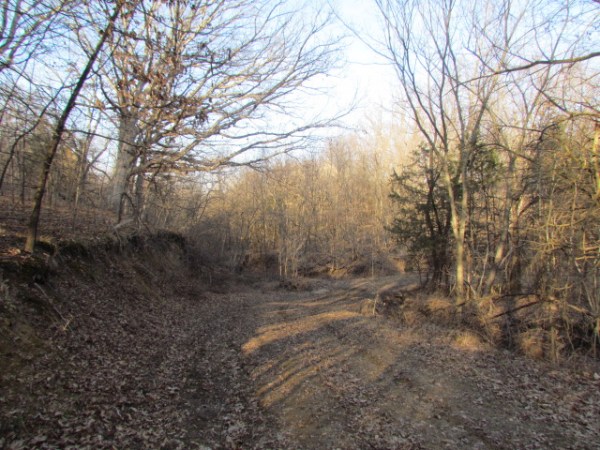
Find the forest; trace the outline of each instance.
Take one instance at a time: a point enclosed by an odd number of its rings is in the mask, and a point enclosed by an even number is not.
[[[255,277],[289,292],[324,291],[319,280],[341,283],[370,279],[369,310],[375,316],[389,314],[410,325],[423,320],[468,331],[487,345],[555,363],[574,357],[596,361],[600,353],[600,4],[597,0],[425,0],[370,0],[368,21],[346,14],[356,3],[283,0],[5,0],[0,21],[0,232],[2,315],[13,314],[11,294],[21,281],[11,281],[12,261],[48,261],[61,254],[95,252],[107,238],[143,255],[152,236],[176,236],[183,241],[199,283]],[[332,85],[355,64],[378,64],[393,73],[388,104],[361,106],[359,100],[331,108]],[[37,281],[28,285],[56,313],[66,330],[70,321]],[[376,280],[400,280],[394,296]],[[273,438],[268,444],[252,441],[256,448],[293,445]],[[247,434],[222,446],[235,449],[250,439]],[[114,441],[135,448],[156,441]],[[233,318],[242,313],[223,299]],[[359,288],[344,285],[352,295],[362,295]],[[423,448],[397,446],[387,441],[380,448]],[[429,441],[424,448],[436,448],[441,443]],[[307,449],[317,444],[302,440]]]

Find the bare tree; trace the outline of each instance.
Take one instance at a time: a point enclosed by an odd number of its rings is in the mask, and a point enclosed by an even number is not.
[[[508,255],[514,247],[507,247],[506,242],[511,233],[519,189],[509,181],[526,155],[517,148],[536,138],[531,131],[539,122],[540,104],[551,103],[560,106],[552,90],[565,85],[565,78],[558,73],[574,65],[592,61],[596,52],[585,45],[569,27],[577,23],[577,33],[593,31],[594,17],[599,16],[591,7],[561,2],[539,2],[534,0],[517,4],[510,2],[465,2],[457,0],[430,2],[374,0],[384,24],[384,34],[376,50],[388,59],[396,70],[402,91],[401,104],[413,119],[426,146],[430,148],[439,165],[441,177],[450,204],[456,295],[460,300],[476,293],[483,284],[490,288],[500,267],[507,267]],[[504,189],[504,212],[500,214],[501,230],[491,241],[484,255],[479,255],[478,232],[479,202],[482,188],[481,169],[495,159],[498,149],[496,168],[506,167],[507,182]],[[490,272],[486,283],[478,282],[474,276],[474,264],[481,270]],[[480,265],[480,261],[488,261],[490,255],[494,255],[492,264]],[[515,118],[517,110],[525,115]],[[515,130],[520,127],[520,140]]]
[[[62,15],[68,13],[72,0],[4,0],[0,12],[2,18],[0,22],[0,72],[22,65],[32,58],[32,55],[43,53],[43,48],[47,46],[52,35],[56,32],[55,27],[56,23],[60,21]]]
[[[494,80],[488,83],[480,82],[475,86],[467,86],[463,84],[466,54],[458,35],[462,31],[460,22],[455,19],[464,13],[456,1],[446,1],[441,3],[404,1],[400,4],[377,0],[377,5],[385,23],[385,45],[386,55],[394,65],[404,92],[404,98],[415,123],[426,143],[440,163],[441,179],[447,194],[451,213],[450,220],[454,243],[456,294],[461,299],[465,294],[465,279],[466,263],[465,244],[471,188],[468,173],[468,164],[479,143],[483,118],[490,98],[495,89]],[[413,33],[415,27],[422,31]],[[469,68],[477,70],[477,66]]]
[[[273,155],[295,149],[310,129],[325,125],[328,121],[281,120],[281,113],[291,113],[288,102],[318,76],[327,72],[334,60],[335,46],[320,36],[329,20],[317,12],[313,22],[304,26],[286,2],[240,0],[233,2],[218,0],[193,1],[179,0],[170,3],[144,2],[136,15],[122,19],[111,43],[113,47],[111,64],[103,67],[102,75],[105,106],[113,111],[119,139],[113,184],[113,207],[119,213],[125,199],[136,206],[137,214],[141,212],[144,177],[167,171],[186,173],[214,170],[222,166],[258,163]],[[132,195],[134,183],[137,199]]]
[[[29,219],[25,246],[24,250],[30,253],[34,251],[37,236],[42,204],[51,168],[63,136],[69,116],[75,107],[77,99],[106,41],[111,34],[117,19],[126,5],[125,1],[117,1],[112,12],[108,18],[95,47],[89,56],[83,70],[81,71],[53,130],[52,137],[47,149],[44,160],[34,199],[33,208]]]
[[[5,130],[19,122],[19,126],[13,127],[13,137],[5,142],[0,151],[6,154],[0,178],[0,189],[17,148],[41,123],[47,111],[55,102],[58,92],[50,95],[35,84],[39,80],[33,80],[30,69],[52,50],[48,43],[57,36],[64,23],[65,16],[69,15],[73,4],[72,0],[53,0],[43,1],[21,0],[5,0],[0,8],[0,96],[1,100],[0,113],[0,124]]]

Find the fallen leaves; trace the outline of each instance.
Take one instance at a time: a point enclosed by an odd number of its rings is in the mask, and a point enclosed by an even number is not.
[[[177,283],[182,276],[173,273],[170,280],[145,280],[136,269],[136,258],[115,256],[115,261],[78,261],[78,270],[65,270],[43,290],[65,317],[72,317],[69,328],[58,331],[46,317],[22,310],[20,319],[39,324],[36,330],[47,349],[43,355],[31,358],[30,364],[0,373],[0,422],[1,448],[160,448],[164,441],[173,449],[173,442],[183,439],[187,431],[182,428],[187,411],[179,409],[179,393],[186,381],[186,376],[193,359],[190,354],[199,319],[200,303],[191,298],[173,296],[164,281]],[[82,266],[95,276],[80,275]]]
[[[457,346],[457,332],[437,326],[407,328],[383,317],[358,315],[361,299],[377,291],[377,279],[363,282],[359,291],[343,281],[332,282],[327,293],[293,292],[240,285],[226,293],[210,293],[184,273],[170,275],[145,267],[138,272],[136,256],[114,261],[97,261],[81,270],[65,271],[44,288],[64,317],[74,318],[63,332],[29,311],[25,317],[36,323],[46,352],[23,353],[22,363],[0,373],[0,448],[13,449],[87,448],[92,449],[133,448],[191,449],[244,448],[367,448],[382,449],[435,448],[496,448],[589,447],[600,440],[600,375],[597,366],[577,362],[573,367],[556,367],[478,345],[461,335],[462,344]]]

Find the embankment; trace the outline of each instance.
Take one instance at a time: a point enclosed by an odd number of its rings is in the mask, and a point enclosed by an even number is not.
[[[54,248],[47,246],[36,257],[15,254],[1,260],[0,310],[0,448],[47,448],[76,446],[80,448],[144,448],[169,445],[183,436],[182,413],[172,398],[183,385],[188,363],[186,351],[194,346],[195,309],[203,300],[203,290],[210,288],[203,281],[202,268],[186,250],[184,239],[174,234],[163,233],[147,237],[107,238],[85,243],[63,243]]]

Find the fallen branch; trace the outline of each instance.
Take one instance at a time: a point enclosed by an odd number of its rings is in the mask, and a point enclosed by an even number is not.
[[[60,328],[62,332],[66,332],[74,317],[70,314],[69,318],[65,318],[54,304],[51,297],[46,293],[38,283],[34,283],[34,285],[42,294],[46,298],[47,302],[55,313],[59,316],[63,323],[63,324]]]
[[[491,319],[494,319],[502,316],[511,314],[522,309],[524,309],[534,305],[546,302],[548,300],[542,300],[538,299],[538,300],[531,302],[527,304],[516,307],[498,314],[494,315]]]
[[[524,293],[506,294],[493,298],[494,301],[503,300],[509,298],[521,297],[538,296],[538,294],[533,292],[528,292],[530,293]]]

